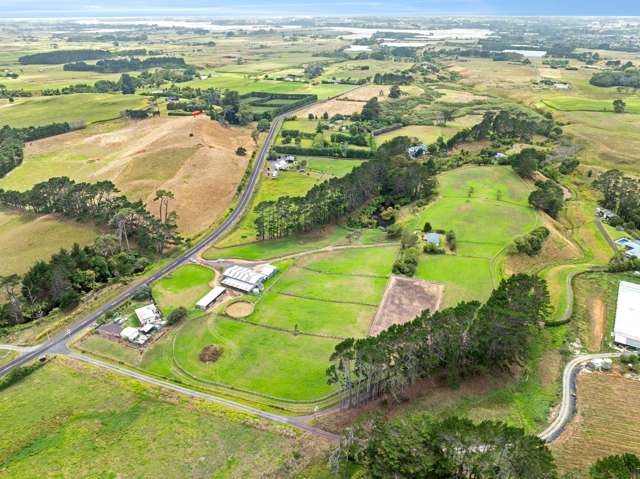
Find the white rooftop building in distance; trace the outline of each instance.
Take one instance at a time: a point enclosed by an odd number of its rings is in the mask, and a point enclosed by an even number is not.
[[[212,304],[222,296],[226,290],[225,288],[220,286],[216,286],[204,296],[196,303],[196,308],[201,310],[205,310],[209,308]]]
[[[160,320],[160,314],[158,310],[154,304],[150,304],[135,310],[136,316],[142,325],[146,325],[148,323],[158,323]]]
[[[619,284],[617,307],[614,329],[614,341],[619,344],[635,348],[640,348],[640,284],[621,281]]]
[[[122,330],[120,334],[121,337],[131,342],[135,342],[138,337],[140,334],[137,328],[131,327],[127,327]]]

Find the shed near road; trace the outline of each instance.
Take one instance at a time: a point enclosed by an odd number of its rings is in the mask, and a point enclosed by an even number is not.
[[[614,341],[619,344],[635,348],[640,348],[640,284],[621,281],[619,285],[616,315],[614,329]]]
[[[224,287],[216,286],[204,296],[196,303],[196,308],[201,310],[205,310],[209,308],[212,304],[222,296],[226,290]]]

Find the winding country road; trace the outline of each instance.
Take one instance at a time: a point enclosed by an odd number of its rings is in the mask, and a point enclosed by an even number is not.
[[[549,443],[553,442],[558,438],[574,415],[576,410],[576,379],[577,375],[584,365],[586,363],[594,359],[615,358],[620,356],[620,353],[595,353],[597,354],[582,355],[575,358],[568,363],[565,367],[562,380],[562,398],[559,412],[557,416],[554,420],[545,430],[538,434],[539,438]]]

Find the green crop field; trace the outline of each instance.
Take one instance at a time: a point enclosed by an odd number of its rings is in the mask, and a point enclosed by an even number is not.
[[[497,259],[515,238],[528,232],[540,224],[539,215],[526,203],[530,187],[506,167],[468,167],[447,172],[439,176],[439,198],[404,222],[413,230],[421,230],[425,222],[430,222],[434,229],[454,230],[457,238],[456,256],[436,257],[423,255],[417,273],[419,278],[445,283],[445,304],[454,304],[460,300],[483,299],[487,297],[499,275],[495,265]]]
[[[59,122],[68,122],[72,123],[82,121],[89,123],[119,118],[121,112],[127,109],[134,109],[144,107],[148,101],[144,98],[136,95],[106,94],[73,94],[69,95],[18,99],[12,104],[0,99],[0,125],[7,125],[18,128],[23,127],[44,125]]]
[[[214,270],[198,265],[189,264],[181,267],[162,279],[153,284],[153,295],[162,311],[165,315],[169,314],[171,310],[181,306],[191,310],[195,309],[195,303],[211,289],[209,285],[215,277]]]
[[[198,402],[166,392],[161,393],[141,383],[104,373],[96,369],[66,360],[56,359],[2,393],[0,404],[0,476],[15,478],[51,477],[156,477],[173,478],[196,477],[263,477],[266,472],[280,477],[285,471],[290,472],[292,456],[309,449],[308,442],[290,431],[250,416],[208,403]]]
[[[542,102],[547,106],[554,109],[564,111],[578,111],[601,112],[614,112],[613,107],[612,100],[597,99],[573,97],[556,97],[558,98],[544,99]],[[626,105],[625,112],[628,113],[640,114],[640,100],[634,99],[624,98]]]

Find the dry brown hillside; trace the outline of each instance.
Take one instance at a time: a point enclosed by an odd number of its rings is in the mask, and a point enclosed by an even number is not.
[[[178,213],[178,221],[181,233],[191,235],[203,230],[213,223],[229,206],[255,146],[249,128],[225,127],[205,117],[180,117],[176,118],[160,118],[103,125],[28,144],[26,162],[7,177],[8,185],[22,189],[56,175],[65,175],[77,180],[90,181],[109,179],[131,199],[143,199],[154,213],[158,206],[152,200],[157,189],[167,189],[174,192],[176,198],[172,205]],[[249,151],[245,157],[236,156],[235,151],[238,146],[243,146]],[[46,178],[39,175],[46,165]]]

